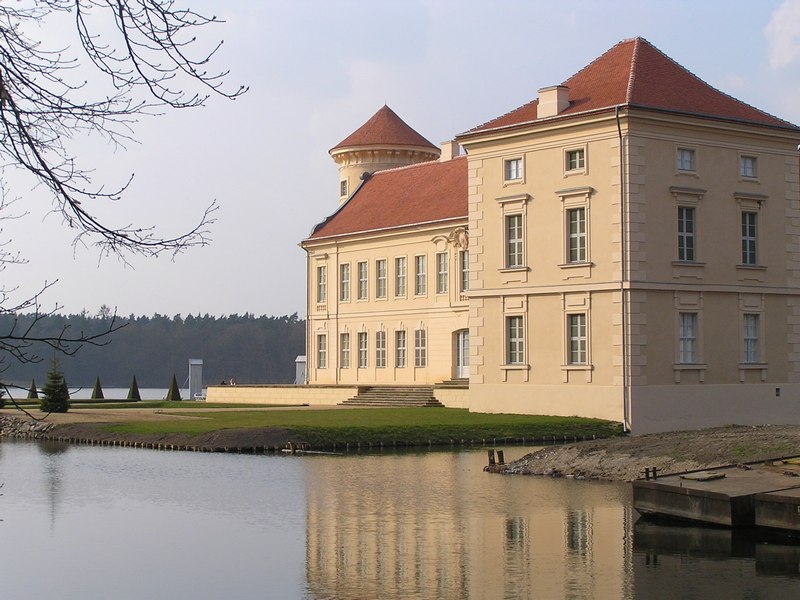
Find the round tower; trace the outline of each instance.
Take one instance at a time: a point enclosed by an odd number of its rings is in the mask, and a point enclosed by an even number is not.
[[[355,190],[361,181],[377,171],[430,161],[437,160],[441,150],[410,127],[394,112],[386,104],[363,125],[328,152],[339,166],[339,200],[341,205]]]

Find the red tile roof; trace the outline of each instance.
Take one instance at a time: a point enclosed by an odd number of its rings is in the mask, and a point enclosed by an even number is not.
[[[714,88],[671,59],[642,37],[620,42],[562,84],[569,88],[570,105],[555,117],[575,115],[584,112],[611,108],[620,105],[654,109],[759,124],[776,127],[798,129],[795,125],[750,106]],[[538,99],[468,131],[464,135],[531,122],[537,119]]]
[[[439,148],[418,133],[408,125],[393,111],[388,106],[384,105],[363,125],[330,150],[331,153],[341,148],[359,146],[400,146],[429,147],[435,151]]]
[[[467,217],[467,161],[465,155],[448,161],[440,162],[433,161],[405,167],[377,172],[360,186],[345,204],[325,221],[316,226],[309,239],[313,239],[408,226],[438,221]]]

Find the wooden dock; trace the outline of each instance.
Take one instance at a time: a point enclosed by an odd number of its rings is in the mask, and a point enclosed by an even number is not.
[[[793,458],[752,465],[722,467],[707,471],[669,475],[633,482],[634,508],[643,515],[735,528],[756,526],[800,532],[800,462]]]

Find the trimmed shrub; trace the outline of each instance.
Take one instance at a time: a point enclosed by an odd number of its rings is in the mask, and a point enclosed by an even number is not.
[[[174,374],[167,394],[166,401],[181,401],[180,392],[175,374]]]
[[[92,392],[91,399],[96,400],[104,399],[104,396],[99,376],[97,376]]]
[[[129,400],[141,401],[141,397],[136,377],[134,374],[132,381],[127,397],[128,401]]]

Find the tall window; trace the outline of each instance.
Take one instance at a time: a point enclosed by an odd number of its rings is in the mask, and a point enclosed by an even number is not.
[[[386,363],[387,348],[386,345],[386,331],[376,331],[375,337],[376,351],[376,362],[375,366],[379,368],[386,368]]]
[[[376,261],[376,298],[386,298],[387,290],[387,261],[384,259],[380,259]]]
[[[506,226],[506,268],[517,268],[523,266],[523,243],[522,214],[515,214],[505,216]]]
[[[350,333],[340,333],[340,344],[339,348],[340,352],[340,368],[350,368]]]
[[[759,342],[759,314],[743,314],[743,363],[760,363]]]
[[[358,332],[358,368],[366,368],[368,364],[368,340],[366,332]]]
[[[757,177],[757,161],[756,157],[750,156],[740,156],[740,177],[753,178]]]
[[[436,254],[436,265],[437,269],[436,290],[436,294],[443,294],[448,292],[448,279],[449,275],[448,262],[448,253],[444,252]]]
[[[357,262],[358,280],[358,300],[364,300],[368,298],[368,265],[366,261]]]
[[[415,330],[415,367],[425,367],[427,362],[427,350],[426,331],[423,329]]]
[[[398,368],[405,368],[407,363],[407,349],[406,330],[399,330],[395,332],[395,366]]]
[[[415,295],[425,295],[427,291],[426,260],[426,255],[415,256]]]
[[[522,158],[516,158],[504,161],[504,178],[506,181],[522,179]]]
[[[566,152],[566,171],[580,170],[585,168],[585,149],[574,149]]]
[[[512,316],[507,318],[506,322],[507,336],[507,354],[506,358],[507,364],[524,364],[524,347],[523,324],[523,316]]]
[[[326,266],[317,266],[317,295],[316,299],[317,303],[322,303],[326,302],[327,292],[327,270]]]
[[[468,291],[469,287],[469,250],[462,250],[459,254],[460,280],[460,291],[463,292]]]
[[[680,148],[677,150],[676,163],[677,169],[680,171],[688,171],[692,172],[696,170],[695,161],[695,151],[692,149]]]
[[[692,207],[678,206],[678,261],[695,261],[696,257],[695,246],[695,209]]]
[[[346,180],[341,180],[340,183],[340,196],[343,197],[347,196],[348,192],[348,181]]]
[[[682,364],[697,364],[697,313],[689,312],[685,313],[679,313],[679,337],[678,362]]]
[[[327,367],[327,334],[318,334],[317,337],[317,368],[323,369]]]
[[[586,207],[581,207],[567,210],[568,226],[568,253],[567,255],[569,263],[578,262],[585,262],[587,259],[587,239],[586,216]]]
[[[587,364],[587,337],[586,314],[580,313],[568,315],[568,364],[575,365],[582,365]]]
[[[757,265],[757,213],[753,212],[742,212],[741,217],[742,239],[741,237],[742,253],[742,264],[747,265]]]
[[[340,264],[340,292],[339,290],[340,301],[347,302],[350,300],[350,263]]]
[[[395,296],[402,297],[406,295],[406,257],[397,257],[395,260]]]

